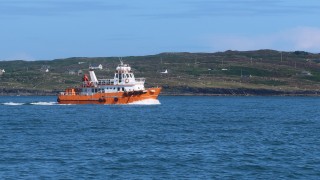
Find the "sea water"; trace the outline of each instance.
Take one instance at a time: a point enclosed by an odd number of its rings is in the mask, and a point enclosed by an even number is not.
[[[320,97],[198,97],[160,96],[159,101],[145,102],[139,104],[125,105],[58,105],[55,97],[19,97],[0,97],[0,179],[132,179],[286,179],[320,179]]]

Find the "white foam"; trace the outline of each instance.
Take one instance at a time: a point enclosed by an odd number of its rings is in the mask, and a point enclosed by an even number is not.
[[[29,103],[32,105],[57,105],[57,102],[32,102],[34,103]]]
[[[146,100],[136,101],[128,104],[133,105],[158,105],[162,104],[158,101],[160,100],[154,99],[144,99]]]
[[[77,105],[75,104],[58,104],[58,103],[55,105],[66,106]]]
[[[3,105],[17,106],[18,105],[24,105],[26,103],[20,103],[10,102],[6,102],[8,103],[3,103]]]

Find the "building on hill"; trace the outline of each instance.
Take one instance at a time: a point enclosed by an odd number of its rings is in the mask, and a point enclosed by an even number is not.
[[[301,74],[305,76],[312,76],[312,73],[308,71],[302,71]]]
[[[46,65],[43,65],[40,70],[42,72],[49,72],[50,66]]]
[[[82,70],[78,70],[78,76],[83,74],[83,71]]]
[[[93,69],[91,70],[96,69],[102,70],[103,68],[103,67],[100,63],[98,66],[94,66],[90,65],[89,68],[89,69]]]
[[[75,75],[76,73],[76,71],[74,70],[67,70],[67,73],[70,75]]]
[[[79,76],[83,74],[83,71],[81,70],[68,69],[65,73],[66,73],[70,75],[78,75]]]
[[[0,75],[2,75],[6,72],[5,71],[4,69],[0,69]]]

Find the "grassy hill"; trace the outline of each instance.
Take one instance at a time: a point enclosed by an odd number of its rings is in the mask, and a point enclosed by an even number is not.
[[[271,50],[260,50],[256,51],[231,51],[212,53],[189,53],[185,52],[177,53],[163,53],[155,55],[123,57],[123,61],[131,65],[136,77],[146,77],[146,87],[156,86],[160,86],[164,87],[164,94],[234,94],[238,94],[239,90],[259,94],[259,92],[280,92],[277,94],[286,93],[307,92],[318,93],[320,89],[320,54],[315,54],[301,51],[289,52],[282,52]],[[0,69],[5,69],[5,73],[0,76],[0,88],[4,93],[13,92],[53,92],[63,91],[66,87],[77,86],[81,82],[82,74],[78,75],[79,69],[84,73],[88,73],[88,68],[90,64],[95,65],[102,64],[105,69],[96,71],[98,78],[112,78],[116,67],[119,63],[119,57],[107,57],[91,58],[77,57],[75,58],[59,59],[47,61],[0,61]],[[161,72],[168,68],[168,74],[161,74]],[[43,72],[47,67],[50,72]]]

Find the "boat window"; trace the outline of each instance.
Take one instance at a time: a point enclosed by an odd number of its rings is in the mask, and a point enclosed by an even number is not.
[[[94,89],[92,89],[92,93],[94,93]]]
[[[122,91],[124,91],[124,87],[122,87]]]
[[[120,91],[120,88],[118,88],[118,91]]]

